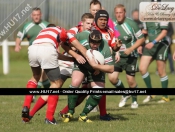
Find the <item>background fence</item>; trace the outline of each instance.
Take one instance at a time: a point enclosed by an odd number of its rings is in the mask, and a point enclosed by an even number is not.
[[[67,29],[71,28],[73,26],[77,25],[77,24],[80,20],[82,14],[86,12],[89,12],[89,4],[91,0],[29,0],[0,0],[0,18],[1,22],[0,27],[0,34],[2,29],[6,24],[9,21],[7,21],[3,23],[3,21],[7,19],[8,16],[13,18],[13,16],[10,16],[14,11],[19,12],[21,12],[27,4],[30,4],[32,8],[33,7],[38,7],[38,5],[41,9],[43,14],[42,18],[50,22],[51,23],[65,27]],[[101,1],[103,7],[108,11],[111,18],[113,18],[114,17],[113,12],[114,6],[117,4],[124,4],[127,10],[127,13],[126,13],[128,17],[131,17],[131,13],[133,9],[139,9],[139,3],[144,1],[145,2],[150,2],[150,0],[100,0],[100,3]],[[25,22],[31,19],[30,18],[31,9],[25,17],[21,17],[20,21],[16,22],[14,27],[13,25],[10,30],[14,32],[8,37],[8,40],[13,41],[15,40],[16,34],[20,26]],[[174,2],[174,0],[162,0],[163,2],[165,1],[170,2]],[[175,23],[173,23],[173,27],[175,28]]]

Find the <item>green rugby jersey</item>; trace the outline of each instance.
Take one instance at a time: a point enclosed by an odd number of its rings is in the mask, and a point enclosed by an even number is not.
[[[145,22],[144,24],[143,22],[144,30],[145,28],[148,32],[149,42],[151,42],[155,39],[156,39],[159,34],[160,34],[162,29],[163,29],[167,30],[168,28],[168,23],[170,22]],[[165,37],[160,41],[165,40],[166,40]]]
[[[113,65],[113,61],[110,49],[108,45],[107,41],[105,41],[104,38],[98,49],[99,52],[103,55],[105,60],[105,64],[112,65]],[[91,49],[89,43],[89,36],[90,32],[88,31],[84,31],[75,35],[76,39],[88,50],[89,49]]]
[[[113,20],[114,24],[115,24],[115,28],[120,32],[120,36],[118,37],[121,41],[122,39],[122,45],[119,51],[121,57],[128,57],[128,55],[124,54],[124,51],[128,48],[132,46],[136,41],[136,40],[141,38],[144,37],[144,36],[141,31],[140,29],[134,20],[131,19],[126,17],[123,23],[121,24],[120,24],[115,20]],[[134,50],[131,54],[132,57],[138,57],[138,55],[137,50]]]
[[[38,34],[42,29],[46,28],[49,23],[47,21],[43,21],[43,19],[41,22],[37,24],[32,21],[30,22],[25,23],[23,26],[19,31],[17,35],[17,37],[21,39],[22,40],[25,38],[27,38],[28,42],[29,40],[29,45],[31,45],[33,41],[34,41]]]

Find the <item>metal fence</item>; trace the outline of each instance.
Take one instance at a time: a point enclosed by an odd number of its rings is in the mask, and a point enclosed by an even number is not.
[[[77,25],[77,24],[80,20],[82,14],[86,12],[89,12],[89,4],[91,0],[29,0],[22,0],[24,1],[18,0],[0,0],[0,18],[1,22],[0,27],[0,34],[2,29],[7,22],[4,22],[4,20],[8,20],[7,18],[13,17],[11,13],[15,11],[20,13],[23,9],[25,5],[29,4],[33,7],[40,7],[43,15],[42,18],[50,22],[51,23],[65,27],[67,29],[71,28],[73,26]],[[131,13],[133,9],[139,9],[139,3],[143,1],[146,2],[150,2],[150,0],[100,0],[100,3],[101,1],[103,7],[108,11],[111,18],[113,18],[113,10],[116,4],[124,4],[125,6],[127,11],[126,15],[131,18]],[[13,31],[9,37],[8,36],[8,40],[13,41],[15,40],[17,31],[22,24],[27,21],[30,20],[30,14],[28,14],[24,17],[19,20],[21,21],[16,22],[14,27],[12,27],[11,31]],[[162,0],[163,2],[165,1],[170,2],[174,2],[174,0]],[[173,27],[175,28],[175,23],[173,23]],[[29,13],[31,13],[30,10]]]

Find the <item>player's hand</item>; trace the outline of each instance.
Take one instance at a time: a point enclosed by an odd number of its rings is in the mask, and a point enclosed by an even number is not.
[[[131,54],[132,50],[131,48],[128,48],[123,52],[127,55]]]
[[[94,70],[96,71],[92,74],[97,75],[101,72],[99,70]]]
[[[120,56],[119,52],[116,52],[115,59],[115,61],[116,63],[120,61]]]
[[[150,49],[155,45],[151,42],[150,43],[146,44],[145,48]]]
[[[80,55],[76,55],[78,56],[75,58],[78,63],[80,64],[84,64],[86,61],[86,59]]]
[[[21,50],[21,46],[15,46],[15,52],[19,52]]]
[[[144,47],[140,46],[137,48],[137,52],[140,54],[142,54],[142,50],[143,48]]]
[[[95,61],[94,57],[90,58],[86,57],[87,60],[90,65],[94,68],[96,68],[98,65]]]

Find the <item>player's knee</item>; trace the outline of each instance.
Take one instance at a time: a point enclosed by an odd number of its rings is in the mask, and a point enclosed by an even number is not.
[[[108,78],[111,83],[115,85],[118,81],[118,77],[115,76],[111,74],[108,74]]]

